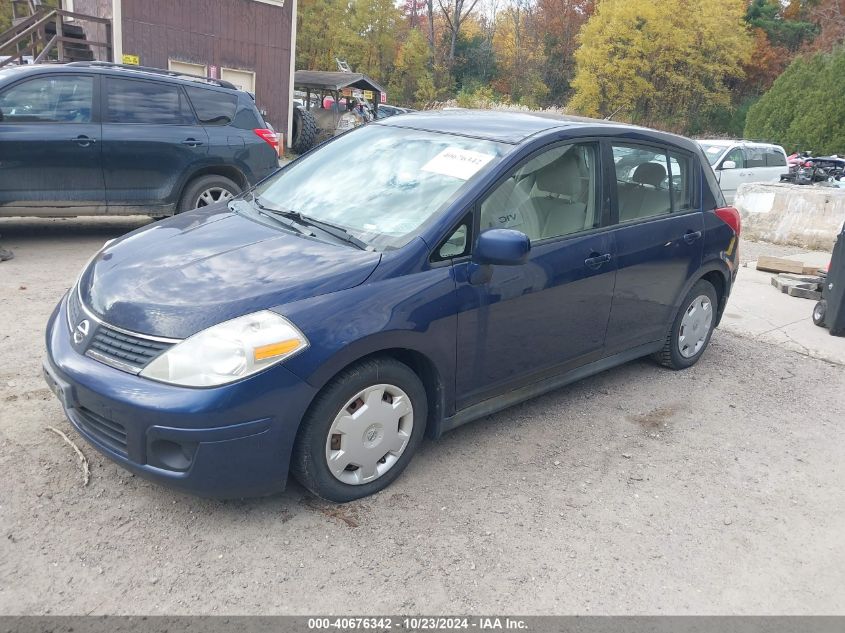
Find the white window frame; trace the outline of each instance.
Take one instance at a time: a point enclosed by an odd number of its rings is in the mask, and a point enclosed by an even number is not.
[[[222,67],[222,65],[219,69],[219,77],[221,80],[225,80],[223,76],[224,71],[230,71],[238,73],[248,74],[252,76],[252,87],[251,92],[255,93],[256,89],[256,82],[257,78],[255,70],[233,68],[229,67]]]
[[[208,66],[206,65],[193,62],[189,62],[181,60],[176,59],[168,58],[168,70],[174,72],[184,72],[179,70],[174,70],[173,64],[181,64],[187,66],[195,67],[198,72],[196,73],[187,73],[190,74],[198,74],[199,76],[208,77]],[[200,74],[200,68],[202,71]]]

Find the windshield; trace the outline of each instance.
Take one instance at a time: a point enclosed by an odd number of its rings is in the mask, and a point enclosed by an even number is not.
[[[725,145],[716,145],[701,143],[700,144],[711,165],[715,165],[719,158],[728,147]]]
[[[472,179],[498,161],[510,147],[505,144],[438,133],[371,124],[344,135],[303,157],[257,187],[255,192],[261,204],[278,209],[296,212],[304,216],[339,226],[378,250],[398,247],[408,242],[423,224]]]

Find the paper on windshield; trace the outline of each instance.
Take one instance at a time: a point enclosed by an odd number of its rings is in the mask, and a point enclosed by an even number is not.
[[[492,160],[496,156],[455,147],[445,149],[428,161],[421,169],[424,171],[467,180]]]

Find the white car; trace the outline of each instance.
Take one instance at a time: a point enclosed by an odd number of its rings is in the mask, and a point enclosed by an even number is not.
[[[786,152],[778,145],[740,140],[706,140],[702,139],[698,141],[714,170],[727,203],[733,204],[739,185],[743,183],[762,182],[779,182],[781,174],[788,172]]]

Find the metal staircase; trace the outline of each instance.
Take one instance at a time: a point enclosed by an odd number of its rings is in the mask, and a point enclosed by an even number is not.
[[[106,61],[113,61],[112,30],[112,20],[53,8],[43,5],[41,0],[12,0],[12,26],[0,34],[0,65],[51,62],[93,61],[95,58],[92,47],[103,48],[106,52]],[[96,41],[88,39],[84,27],[77,22],[100,24],[104,26],[105,41]],[[69,17],[77,23],[67,21]]]

